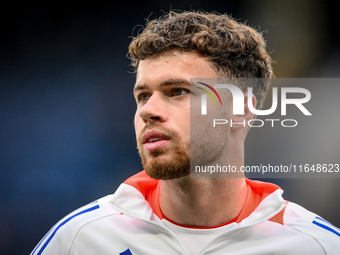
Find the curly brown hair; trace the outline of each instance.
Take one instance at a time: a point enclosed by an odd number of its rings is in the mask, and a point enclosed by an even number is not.
[[[266,82],[261,82],[260,85],[254,86],[253,91],[257,100],[257,108],[261,106],[269,83],[268,81],[273,75],[270,57],[266,50],[266,44],[261,33],[250,27],[237,21],[225,14],[210,13],[199,11],[177,12],[172,11],[167,14],[155,20],[148,21],[146,26],[140,34],[133,38],[129,46],[129,56],[136,71],[140,61],[159,53],[177,49],[187,52],[192,51],[196,51],[207,58],[222,77],[235,78],[265,78]],[[241,86],[241,89],[245,90],[245,86]]]

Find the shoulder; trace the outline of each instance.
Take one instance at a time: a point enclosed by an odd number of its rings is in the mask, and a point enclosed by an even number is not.
[[[108,216],[120,215],[120,213],[111,207],[109,203],[113,195],[108,195],[76,210],[66,216],[62,219],[54,226],[51,229],[39,243],[35,248],[31,254],[31,255],[46,254],[68,254],[74,240],[79,231],[87,225],[95,223]]]
[[[339,229],[321,217],[314,213],[309,211],[301,206],[293,202],[289,202],[285,209],[283,220],[284,225],[294,230],[299,232],[304,235],[307,235],[314,239],[324,249],[326,254],[340,254],[340,229]]]

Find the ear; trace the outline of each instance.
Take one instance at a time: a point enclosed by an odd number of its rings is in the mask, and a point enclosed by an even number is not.
[[[248,95],[248,93],[244,93],[244,114],[242,115],[233,115],[232,119],[231,128],[232,130],[236,131],[236,130],[244,128],[246,130],[248,130],[249,129],[248,124],[248,122],[254,118],[254,114],[249,110],[248,103],[248,96],[249,96],[253,97],[251,101],[255,109],[256,105],[256,99],[254,95]]]

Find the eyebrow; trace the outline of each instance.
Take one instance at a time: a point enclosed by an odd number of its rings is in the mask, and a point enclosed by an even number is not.
[[[162,81],[160,84],[161,87],[173,85],[183,84],[184,85],[190,86],[190,82],[188,80],[182,79],[167,79],[169,80]],[[142,84],[138,85],[135,85],[134,89],[132,90],[135,92],[139,90],[141,90],[149,88],[150,87],[146,84]]]

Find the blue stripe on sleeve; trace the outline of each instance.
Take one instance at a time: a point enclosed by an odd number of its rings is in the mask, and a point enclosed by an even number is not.
[[[340,231],[340,229],[336,227],[329,222],[322,218],[317,216],[316,219],[318,219],[325,222],[326,223],[327,223],[331,226],[338,231]]]
[[[314,220],[312,223],[331,232],[339,236],[340,238],[340,233],[334,229],[321,223]],[[318,217],[315,218],[320,219],[324,221],[325,222],[326,222],[332,226],[331,224],[324,220]]]
[[[49,231],[44,237],[38,244],[31,254],[33,255],[35,252],[44,241],[50,233],[51,232],[53,228],[49,230]]]
[[[61,227],[74,218],[78,216],[94,210],[99,209],[99,205],[96,205],[94,206],[79,212],[67,218],[63,221],[57,226],[41,248],[40,249],[37,254],[37,255],[41,255],[44,250],[59,229]],[[45,236],[32,253],[33,254],[35,254],[36,251],[40,245],[41,245],[48,235],[52,230],[50,230],[50,232]]]

